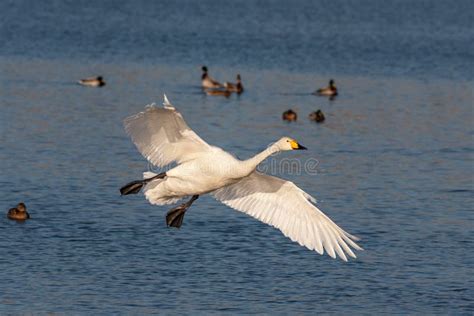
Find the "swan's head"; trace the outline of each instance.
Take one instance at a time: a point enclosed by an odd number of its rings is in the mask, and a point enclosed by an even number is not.
[[[19,203],[16,208],[19,212],[25,212],[26,210],[26,205],[23,203]]]
[[[281,151],[298,150],[303,150],[308,149],[297,142],[297,141],[291,138],[287,137],[284,137],[277,141],[276,144]]]

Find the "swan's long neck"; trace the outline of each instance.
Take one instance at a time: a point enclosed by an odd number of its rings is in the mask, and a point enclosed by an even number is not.
[[[244,163],[249,170],[254,171],[260,163],[273,154],[280,151],[280,149],[275,143],[267,148],[263,151],[251,158],[244,161]]]

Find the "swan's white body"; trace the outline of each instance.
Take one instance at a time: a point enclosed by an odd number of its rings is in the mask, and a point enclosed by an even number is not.
[[[258,164],[272,154],[279,151],[296,149],[298,145],[294,140],[285,137],[252,158],[242,161],[221,149],[208,144],[189,128],[181,116],[165,97],[164,109],[149,105],[144,111],[128,118],[124,121],[127,133],[131,136],[139,151],[154,165],[162,167],[174,162],[178,165],[165,173],[167,177],[149,182],[144,189],[145,198],[152,204],[161,205],[173,203],[185,197],[209,193],[215,198],[223,203],[258,219],[281,230],[283,234],[299,244],[323,254],[325,250],[333,259],[337,255],[347,262],[346,254],[352,257],[356,257],[351,248],[362,250],[354,241],[358,239],[344,231],[333,222],[314,205],[315,199],[290,182],[255,171]],[[143,178],[150,178],[156,174],[145,172]]]

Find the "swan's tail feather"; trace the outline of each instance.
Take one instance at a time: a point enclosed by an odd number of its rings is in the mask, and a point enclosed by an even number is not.
[[[143,179],[147,179],[152,178],[158,175],[159,174],[153,173],[155,172],[146,171],[144,172],[143,173]]]

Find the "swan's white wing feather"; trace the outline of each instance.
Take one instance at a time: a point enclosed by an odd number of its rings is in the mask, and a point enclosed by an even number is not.
[[[310,202],[316,202],[313,198],[291,182],[255,171],[235,184],[224,187],[211,193],[216,199],[229,206],[245,213],[263,222],[280,229],[284,235],[303,246],[322,254],[326,251],[331,257],[335,258],[336,254],[345,261],[347,261],[346,254],[354,258],[356,257],[351,248],[362,250],[354,241],[359,239],[349,234],[339,227],[313,204]]]
[[[181,162],[191,158],[197,153],[209,150],[210,146],[203,140],[187,125],[182,116],[171,104],[165,96],[164,99],[164,108],[160,108],[153,105],[146,106],[145,111],[129,117],[124,120],[124,124],[127,134],[130,135],[137,148],[143,156],[156,166],[163,167],[173,162]]]

